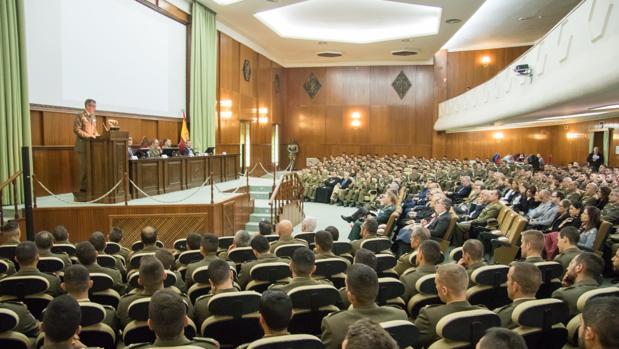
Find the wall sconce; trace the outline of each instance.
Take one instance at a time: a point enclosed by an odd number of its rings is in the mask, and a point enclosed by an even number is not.
[[[572,140],[570,139],[575,139],[581,137],[581,134],[573,132],[567,132],[566,134],[566,138]]]
[[[490,56],[488,55],[483,55],[480,60],[482,66],[486,67],[490,64],[492,60]]]
[[[268,114],[269,111],[268,108],[264,107],[258,109],[258,113],[261,115],[265,115]]]
[[[501,132],[496,132],[493,134],[493,138],[497,140],[500,140],[504,138],[504,134]]]
[[[230,111],[221,111],[220,114],[222,118],[227,119],[231,119],[232,117],[232,112]]]
[[[352,113],[352,118],[355,119],[360,119],[360,117],[361,117],[359,112],[357,111],[356,111]]]
[[[356,119],[354,119],[353,121],[352,119],[351,126],[354,127],[360,127],[361,125],[361,124],[360,120]]]
[[[263,124],[267,123],[269,119],[267,118],[269,117],[264,116],[260,116],[258,119],[258,123]]]
[[[220,106],[223,107],[228,108],[232,107],[232,100],[227,99],[225,100],[221,100],[220,102]]]

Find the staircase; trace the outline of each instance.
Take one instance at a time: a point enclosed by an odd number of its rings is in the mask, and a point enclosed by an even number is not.
[[[244,229],[250,232],[258,232],[258,224],[262,219],[270,220],[270,215],[269,196],[271,192],[272,188],[271,186],[256,186],[250,185],[250,195],[254,202],[254,209],[252,214],[250,215],[248,224],[247,222]]]

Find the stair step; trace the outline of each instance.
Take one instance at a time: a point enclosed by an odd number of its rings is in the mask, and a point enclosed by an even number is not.
[[[253,232],[257,232],[258,230],[258,223],[256,222],[250,222],[245,224],[245,230],[251,233]]]
[[[259,199],[268,200],[269,198],[269,193],[265,192],[250,192],[250,194],[251,198],[255,199]]]
[[[270,220],[270,214],[268,213],[257,213],[255,212],[250,215],[249,222],[259,222],[264,219],[269,220]]]
[[[272,186],[250,186],[250,191],[253,192],[265,192],[270,193],[272,189]]]
[[[270,207],[256,207],[255,205],[253,213],[256,214],[263,214],[270,215]]]

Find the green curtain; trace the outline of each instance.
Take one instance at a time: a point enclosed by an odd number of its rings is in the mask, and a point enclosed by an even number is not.
[[[194,0],[192,10],[191,51],[189,105],[190,135],[194,148],[202,152],[208,147],[215,146],[216,114],[216,109],[215,105],[216,99],[217,47],[217,33],[215,20],[216,14]]]
[[[29,103],[28,102],[27,65],[25,47],[25,21],[23,0],[1,0],[0,5],[0,181],[5,180],[16,172],[22,169],[21,162],[21,146],[31,146],[31,135]],[[23,198],[23,186],[20,180],[17,196],[21,202]],[[4,190],[4,203],[9,202],[8,190]]]

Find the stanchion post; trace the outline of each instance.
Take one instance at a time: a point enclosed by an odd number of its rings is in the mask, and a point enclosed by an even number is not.
[[[210,174],[211,190],[211,204],[215,203],[214,202],[214,182],[213,173],[211,170]]]
[[[33,195],[31,178],[32,179],[30,156],[30,148],[26,146],[22,146],[21,150],[22,152],[22,163],[23,179],[25,212],[26,230],[26,234],[27,240],[34,241],[34,225],[33,216],[32,199]]]
[[[246,182],[247,190],[249,193],[249,168],[247,168],[245,172]]]
[[[124,183],[124,196],[125,206],[128,206],[128,201],[129,183],[129,179],[127,171],[126,173],[125,171],[123,179]]]
[[[273,180],[272,191],[274,191],[276,186],[276,180],[277,170],[276,163],[272,163],[273,167]]]
[[[12,182],[12,197],[14,205],[14,217],[16,220],[19,219],[19,215],[17,199],[17,178],[15,178]]]
[[[36,192],[35,194],[33,190],[33,200],[34,208],[37,208],[37,197]],[[35,180],[35,174],[33,173],[31,177],[32,177],[32,181],[33,185],[37,184],[35,182],[36,178]]]

